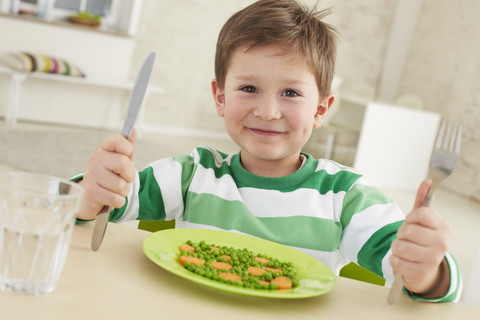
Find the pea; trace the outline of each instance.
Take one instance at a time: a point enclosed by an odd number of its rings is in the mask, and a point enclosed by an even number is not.
[[[292,285],[293,287],[297,287],[299,284],[299,280],[297,278],[293,278],[295,279],[292,279]]]
[[[265,272],[263,275],[263,276],[266,281],[270,281],[274,278],[273,277],[271,272]]]

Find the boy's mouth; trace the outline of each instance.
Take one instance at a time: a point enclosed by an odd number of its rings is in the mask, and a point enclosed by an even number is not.
[[[252,128],[247,128],[251,131],[256,134],[262,135],[265,136],[273,136],[282,134],[284,133],[280,131],[276,131],[268,129]]]

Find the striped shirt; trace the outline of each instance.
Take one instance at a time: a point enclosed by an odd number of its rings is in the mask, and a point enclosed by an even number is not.
[[[404,215],[395,203],[377,189],[369,186],[361,175],[352,169],[324,159],[318,160],[307,154],[302,154],[307,158],[301,168],[294,173],[284,177],[264,177],[252,174],[243,168],[240,162],[240,154],[228,155],[207,147],[195,148],[190,155],[161,159],[151,164],[136,176],[124,207],[113,212],[110,220],[120,222],[131,220],[176,220],[176,228],[198,228],[230,231],[254,236],[276,242],[299,250],[321,261],[337,274],[343,266],[352,261],[382,277],[392,284],[394,277],[389,261],[391,242],[395,239],[397,230],[403,222]],[[452,278],[450,291],[441,301],[455,301],[461,286],[459,273],[454,258],[447,254]]]

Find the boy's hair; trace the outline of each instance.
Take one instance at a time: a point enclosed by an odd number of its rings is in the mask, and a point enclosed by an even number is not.
[[[234,14],[225,24],[220,32],[217,43],[215,61],[215,76],[219,87],[224,89],[226,74],[234,51],[241,47],[251,48],[264,45],[276,45],[286,49],[286,54],[292,50],[297,52],[306,59],[316,79],[321,98],[327,96],[330,92],[330,88],[334,73],[336,50],[336,40],[337,32],[333,27],[320,20],[331,12],[327,10],[318,11],[304,7],[294,0],[260,0]]]

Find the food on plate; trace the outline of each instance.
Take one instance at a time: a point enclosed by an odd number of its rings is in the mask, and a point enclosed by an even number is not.
[[[296,270],[291,262],[283,262],[259,253],[255,253],[245,248],[241,249],[231,247],[208,244],[204,241],[196,243],[189,240],[179,246],[180,253],[178,259],[179,263],[187,270],[203,277],[224,283],[247,288],[273,290],[285,290],[297,287],[299,283],[296,274]]]
[[[202,259],[197,258],[192,256],[188,256],[182,255],[179,259],[180,264],[183,266],[187,263],[194,265],[204,265],[205,263],[206,262]]]

